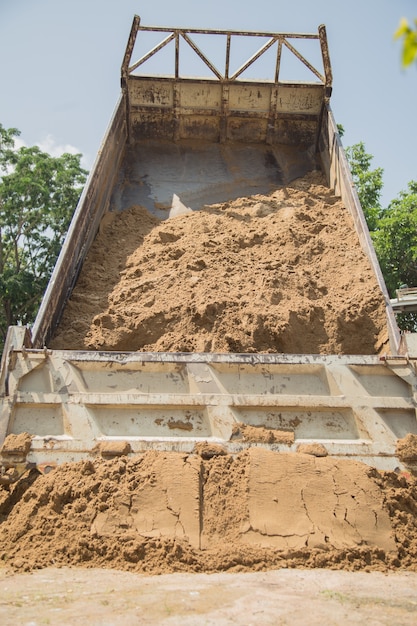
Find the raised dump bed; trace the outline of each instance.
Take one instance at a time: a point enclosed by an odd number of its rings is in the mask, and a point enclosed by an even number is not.
[[[399,333],[329,104],[332,77],[324,25],[314,34],[268,33],[143,27],[135,16],[123,62],[121,96],[79,204],[32,331],[16,327],[9,329],[1,370],[0,444],[5,441],[2,454],[3,468],[23,472],[27,462],[44,467],[97,454],[112,456],[152,449],[192,451],[201,441],[219,445],[233,453],[255,444],[281,451],[301,451],[319,455],[329,454],[360,460],[384,469],[406,468],[414,461],[397,456],[397,440],[417,431],[414,396],[416,381],[411,337],[400,346]],[[293,354],[294,350],[268,353],[145,352],[136,350],[111,351],[50,348],[96,235],[105,227],[110,215],[121,214],[135,204],[161,220],[249,196],[270,194],[313,171],[320,171],[351,216],[359,244],[369,264],[386,316],[389,358],[376,354]],[[163,76],[138,73],[160,54],[172,50],[172,73]],[[210,76],[194,78],[181,73],[184,49],[194,56]],[[284,53],[291,56],[312,78],[299,80],[284,80]],[[131,61],[136,45],[144,35],[162,38],[147,52],[140,52],[138,60]],[[298,48],[315,43],[321,67],[317,69]],[[235,67],[233,52],[248,46],[257,42],[251,57]],[[269,79],[252,79],[251,74],[262,60],[262,73],[269,67]],[[207,50],[224,53],[221,69],[211,60]]]

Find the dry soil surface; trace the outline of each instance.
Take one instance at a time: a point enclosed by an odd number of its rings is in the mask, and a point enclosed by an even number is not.
[[[365,623],[369,626],[414,626],[417,620],[417,574],[408,572],[390,574],[321,570],[312,571],[284,569],[260,573],[216,574],[179,574],[151,576],[101,569],[84,570],[47,568],[30,574],[8,575],[0,569],[0,621],[3,626],[58,624],[62,626],[84,623],[93,626],[134,626],[144,624],[226,626],[234,624],[288,626],[322,625],[341,626]]]

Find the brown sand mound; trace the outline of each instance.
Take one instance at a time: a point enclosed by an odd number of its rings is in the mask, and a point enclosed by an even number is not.
[[[105,567],[153,573],[181,571],[199,572],[258,570],[276,567],[330,567],[336,569],[358,569],[417,568],[416,512],[417,508],[416,481],[411,477],[379,472],[360,463],[326,457],[318,458],[303,454],[281,454],[255,447],[235,456],[217,454],[211,457],[170,452],[150,452],[131,458],[123,457],[106,461],[101,458],[62,466],[45,476],[34,473],[10,489],[0,490],[0,558],[7,567],[26,570],[54,565]]]
[[[131,458],[97,459],[62,466],[44,477],[34,473],[10,488],[0,491],[0,558],[12,568],[26,570],[53,565],[99,566],[145,572],[256,570],[278,567],[327,567],[342,569],[417,568],[416,514],[417,510],[416,481],[413,477],[380,472],[359,463],[327,457],[325,448],[313,444],[296,454],[279,454],[257,446],[270,442],[292,443],[292,433],[237,425],[233,437],[258,443],[234,458],[218,445],[208,442],[196,446],[195,454],[150,452]],[[160,222],[139,206],[117,215],[108,214],[91,249],[51,347],[70,349],[215,352],[357,353],[376,354],[387,340],[383,300],[369,263],[361,250],[348,212],[325,184],[320,174],[315,173],[267,196],[253,196]]]
[[[266,196],[244,198],[159,222],[142,207],[133,207],[117,215],[109,213],[90,251],[75,289],[64,313],[60,326],[50,347],[70,349],[95,349],[123,351],[258,352],[364,354],[378,353],[387,339],[384,303],[369,263],[361,249],[350,216],[340,200],[325,186],[322,175],[316,172]]]

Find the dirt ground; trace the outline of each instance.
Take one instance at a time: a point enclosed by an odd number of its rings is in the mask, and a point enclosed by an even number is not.
[[[31,573],[11,575],[0,569],[0,623],[4,626],[58,624],[62,626],[84,623],[93,626],[134,626],[144,624],[226,626],[234,624],[288,626],[320,625],[338,626],[365,623],[369,626],[413,626],[417,621],[417,574],[409,572],[385,573],[346,572],[319,569],[314,571],[283,569],[259,573],[176,574],[152,576],[102,569],[50,568]]]

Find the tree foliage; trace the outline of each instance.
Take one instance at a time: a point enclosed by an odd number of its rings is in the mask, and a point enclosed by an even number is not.
[[[383,186],[383,172],[381,168],[371,169],[372,155],[367,154],[363,142],[347,148],[346,152],[350,166],[352,175],[371,235],[379,262],[389,294],[392,298],[396,296],[396,290],[402,285],[417,286],[417,182],[411,181],[408,185],[407,191],[402,191],[385,209],[381,205],[381,194]],[[417,332],[417,313],[404,313],[397,316],[397,321],[401,329]]]
[[[412,64],[417,58],[417,19],[413,19],[414,27],[410,25],[406,18],[402,18],[394,35],[394,39],[402,39],[402,44],[401,59],[403,68],[406,68]]]
[[[376,250],[387,287],[392,295],[401,284],[412,286],[417,286],[417,182],[411,181],[408,185],[408,190],[400,192],[399,196],[390,203],[388,208],[384,210],[378,224],[378,229],[373,235]]]
[[[352,175],[357,191],[362,208],[364,212],[368,227],[371,232],[377,229],[378,225],[378,221],[381,211],[381,196],[383,185],[383,168],[370,169],[373,158],[373,156],[367,153],[363,142],[351,146],[346,149],[346,154],[349,162]]]
[[[379,221],[378,230],[372,234],[376,251],[386,284],[391,297],[395,297],[397,289],[402,285],[413,287],[417,286],[417,182],[411,181],[408,185],[408,190],[400,192],[399,196],[390,203],[387,209],[385,209]],[[397,322],[400,328],[417,333],[417,314],[413,312],[407,312],[397,315]]]
[[[15,138],[20,134],[16,128],[6,129],[0,124],[0,332],[0,339],[4,339],[8,326],[19,323],[26,324],[33,321],[61,247],[70,221],[86,179],[87,172],[80,166],[81,155],[65,154],[59,157],[53,157],[36,147],[22,147],[15,150]]]

